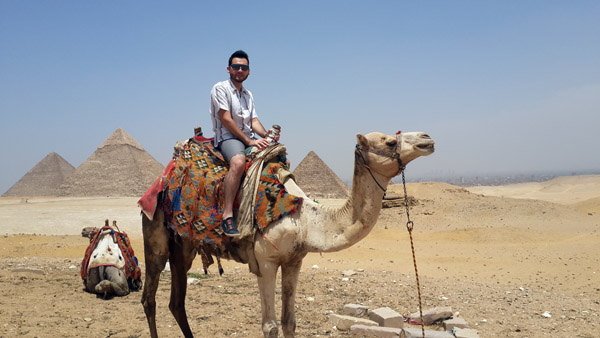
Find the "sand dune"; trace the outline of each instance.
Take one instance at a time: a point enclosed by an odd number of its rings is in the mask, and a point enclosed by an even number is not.
[[[596,197],[598,198],[593,198],[580,202],[575,203],[571,205],[574,208],[581,211],[591,213],[600,213],[600,197]]]
[[[516,184],[500,186],[486,186],[468,187],[467,189],[472,192],[489,196],[497,196],[515,198],[540,200],[563,204],[573,204],[600,197],[600,175],[584,175],[580,176],[559,177],[545,182],[536,182]]]

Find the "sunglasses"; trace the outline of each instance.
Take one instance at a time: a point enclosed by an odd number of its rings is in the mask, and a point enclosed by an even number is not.
[[[249,66],[248,65],[238,64],[231,64],[230,67],[235,70],[237,71],[238,70],[248,71],[249,70]]]

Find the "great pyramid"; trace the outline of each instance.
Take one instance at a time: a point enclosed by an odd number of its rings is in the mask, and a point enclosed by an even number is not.
[[[325,163],[314,151],[310,151],[294,170],[297,185],[311,198],[347,198],[349,194],[347,186],[340,179]]]
[[[143,195],[165,168],[149,154],[143,148],[137,141],[121,128],[119,128],[103,142],[89,158],[77,168],[75,172],[67,178],[61,189],[61,196],[139,196]]]
[[[45,157],[39,162],[16,183],[7,191],[2,195],[3,197],[12,196],[55,196],[59,194],[59,187],[64,182],[66,177],[73,173],[76,169],[57,153],[53,152]]]

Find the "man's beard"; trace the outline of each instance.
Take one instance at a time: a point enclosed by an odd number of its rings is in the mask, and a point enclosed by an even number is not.
[[[244,77],[244,74],[230,74],[230,79],[234,82],[242,83],[242,82],[246,80],[249,75],[250,74],[246,74]]]

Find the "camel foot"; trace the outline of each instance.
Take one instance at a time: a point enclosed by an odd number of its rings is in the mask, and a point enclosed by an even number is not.
[[[273,323],[265,323],[263,326],[263,333],[265,338],[278,338],[278,327],[276,322],[271,322]]]
[[[115,283],[108,280],[103,280],[95,286],[94,291],[95,289],[95,293],[104,295],[104,299],[108,295],[112,295],[123,296],[127,295],[129,293],[128,289],[121,288],[118,284]]]

